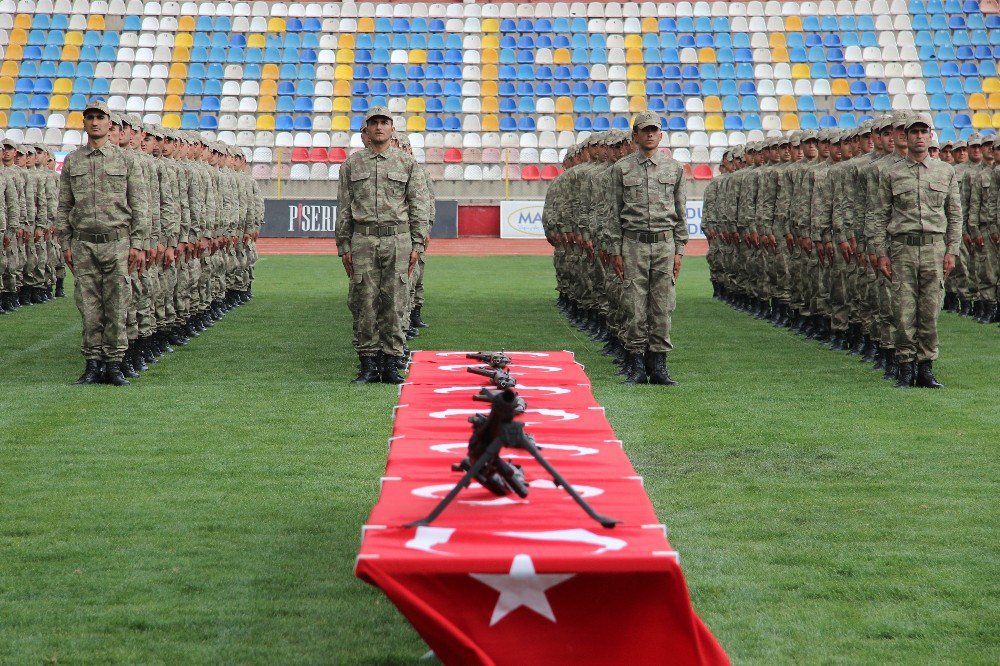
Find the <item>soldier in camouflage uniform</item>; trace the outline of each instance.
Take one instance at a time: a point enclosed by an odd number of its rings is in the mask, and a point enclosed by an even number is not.
[[[974,134],[967,139],[970,167],[964,172],[960,186],[963,204],[963,238],[968,237],[969,262],[967,271],[970,288],[970,299],[973,303],[971,316],[981,323],[987,323],[992,320],[996,299],[990,280],[990,272],[988,265],[993,260],[986,243],[987,239],[981,229],[984,224],[987,202],[993,174],[992,137]]]
[[[409,277],[425,246],[425,231],[429,204],[427,189],[412,157],[389,146],[394,127],[387,107],[374,106],[365,115],[365,126],[371,145],[349,157],[341,168],[338,201],[337,237],[338,251],[357,299],[357,308],[353,310],[357,350],[360,361],[360,371],[355,383],[380,381],[399,384],[403,381],[399,374],[405,343],[404,322],[400,314],[408,297]]]
[[[417,162],[416,167],[424,180],[428,195],[428,218],[424,229],[425,247],[410,277],[409,297],[406,308],[401,316],[409,323],[406,332],[407,340],[419,336],[419,329],[428,327],[421,317],[421,311],[424,295],[424,289],[423,282],[426,250],[429,246],[431,229],[435,220],[435,195],[433,187],[433,182],[424,166]],[[395,134],[394,139],[394,146],[412,157],[412,149],[409,139],[404,135]]]
[[[89,102],[84,111],[84,124],[88,137],[88,144],[67,156],[61,176],[60,196],[56,223],[66,263],[74,272],[76,302],[83,319],[83,351],[87,367],[77,383],[88,384],[103,382],[118,385],[128,384],[119,367],[128,347],[126,331],[127,276],[141,263],[144,246],[148,233],[148,206],[141,168],[133,154],[108,142],[111,120],[107,103],[98,100]]]
[[[899,366],[896,387],[918,386],[932,388],[941,388],[932,371],[932,363],[937,357],[937,316],[940,308],[943,280],[954,267],[961,242],[962,213],[959,187],[954,168],[940,161],[928,158],[926,148],[933,124],[929,116],[922,114],[908,118],[903,125],[907,139],[908,157],[880,170],[874,206],[874,244],[879,255],[878,264],[880,271],[892,280],[896,321],[896,360]]]

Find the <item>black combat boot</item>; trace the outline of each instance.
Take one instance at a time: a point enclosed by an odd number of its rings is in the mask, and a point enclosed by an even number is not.
[[[975,321],[980,322],[982,317],[984,301],[976,301],[973,306],[971,316]]]
[[[842,351],[848,348],[847,337],[847,330],[834,330],[828,346],[833,350],[838,351]]]
[[[159,358],[162,354],[159,350],[151,335],[140,339],[139,342],[142,346],[144,354],[144,357],[147,363],[159,363]]]
[[[894,349],[884,349],[885,359],[885,371],[883,374],[883,379],[890,381],[897,378],[900,366],[897,362]]]
[[[128,386],[130,383],[122,373],[121,363],[117,361],[108,361],[105,366],[104,379],[103,383],[118,386]]]
[[[144,372],[148,370],[148,366],[140,348],[135,340],[133,344],[130,348],[131,350],[131,362],[134,369],[138,372]]]
[[[419,334],[418,330],[415,327],[411,326],[404,331],[406,340],[410,340],[418,336]]]
[[[378,360],[375,355],[359,355],[359,371],[358,376],[351,383],[360,384],[375,383],[379,382],[379,373]]]
[[[196,326],[193,318],[191,318],[182,326],[185,335],[189,338],[195,338],[200,336],[200,332]]]
[[[852,355],[863,355],[869,343],[869,336],[862,333],[855,340],[848,352]]]
[[[173,353],[174,351],[169,341],[167,332],[161,331],[154,334],[154,336],[157,340],[160,347],[161,352],[168,353]]]
[[[995,323],[1000,321],[1000,305],[996,302],[990,302],[990,312],[989,319],[986,323]]]
[[[186,346],[188,342],[180,326],[175,326],[165,333],[167,341],[172,345],[181,346],[181,347]]]
[[[869,337],[869,343],[868,347],[863,355],[862,354],[861,362],[872,363],[875,361],[877,352],[879,348],[876,342]]]
[[[64,282],[64,278],[56,278],[55,289],[54,295],[58,298],[62,298],[65,297]]]
[[[670,377],[666,362],[666,352],[647,352],[646,357],[646,369],[648,376],[649,384],[674,386],[679,383]]]
[[[0,293],[0,316],[7,313],[6,307],[7,303],[6,294],[4,293]]]
[[[401,384],[406,380],[399,374],[400,366],[405,367],[405,359],[402,357],[395,357],[381,354],[380,381],[387,384]]]
[[[911,361],[910,362],[900,363],[898,366],[897,380],[895,386],[897,388],[909,388],[914,385],[915,377],[915,362]]]
[[[949,312],[954,312],[954,302],[957,298],[953,292],[946,292],[943,300],[942,307],[943,310]]]
[[[873,370],[882,370],[885,368],[886,360],[886,351],[879,348],[876,354],[876,358],[873,366]]]
[[[84,373],[73,383],[77,385],[85,385],[101,383],[103,379],[104,371],[104,367],[101,361],[93,359],[87,359]]]
[[[929,388],[936,389],[945,387],[935,377],[932,371],[932,360],[917,362],[917,370],[915,382],[916,386],[924,388]]]
[[[417,328],[425,328],[429,326],[421,317],[421,306],[415,306],[411,311],[410,317],[411,325]]]
[[[134,368],[131,362],[131,357],[130,350],[127,350],[120,365],[121,373],[128,378],[135,378],[139,376],[139,373]]]
[[[973,311],[974,305],[972,301],[965,299],[960,299],[960,307],[959,314],[962,316],[970,316]]]
[[[624,383],[628,385],[647,384],[649,380],[646,371],[644,353],[635,353],[629,352],[631,364],[626,379]]]

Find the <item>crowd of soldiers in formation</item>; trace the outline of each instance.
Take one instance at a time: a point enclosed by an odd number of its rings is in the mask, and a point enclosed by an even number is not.
[[[0,146],[0,236],[2,240],[0,251],[0,315],[13,312],[22,306],[47,302],[54,297],[64,297],[65,265],[55,232],[55,211],[59,177],[55,170],[55,162],[47,147],[39,144],[19,144],[6,139]]]
[[[138,116],[112,113],[102,100],[90,102],[84,116],[89,143],[67,156],[60,175],[30,176],[35,169],[5,166],[3,197],[10,250],[3,255],[4,292],[9,302],[23,294],[44,298],[51,284],[61,296],[66,265],[74,274],[74,297],[83,321],[82,351],[87,365],[76,383],[126,385],[175,346],[184,346],[225,314],[251,298],[257,239],[263,220],[263,197],[247,168],[247,160],[242,151],[188,132],[142,123]],[[44,149],[36,150],[36,164],[46,164]],[[30,187],[25,184],[44,181],[44,187]],[[19,152],[30,152],[29,147],[14,147]]]
[[[924,115],[897,113],[868,122],[853,130],[800,131],[733,149],[725,154],[720,176],[712,181],[704,194],[703,227],[709,241],[709,262],[715,297],[751,315],[861,357],[898,386],[941,387],[930,367],[937,354],[936,319],[941,307],[988,323],[997,321],[997,288],[1000,229],[997,194],[1000,187],[1000,138],[980,135],[938,146],[931,136],[931,119]],[[930,157],[920,163],[924,149]]]

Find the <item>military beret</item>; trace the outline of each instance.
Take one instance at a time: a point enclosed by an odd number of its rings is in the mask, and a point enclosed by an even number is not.
[[[794,131],[785,136],[779,137],[776,143],[777,146],[792,145],[793,137],[800,132]]]
[[[27,145],[21,144],[16,145],[16,153],[23,155],[27,155],[33,152]]]
[[[860,125],[855,134],[858,137],[864,136],[870,134],[873,130],[874,120],[867,120]]]
[[[908,121],[910,120],[911,114],[903,112],[894,115],[892,120],[891,125],[893,129],[901,128],[901,129],[905,128]]]
[[[902,127],[907,130],[914,126],[921,124],[926,126],[929,130],[933,128],[933,122],[930,116],[922,113],[909,115]]]
[[[391,122],[392,118],[390,110],[385,106],[378,105],[378,106],[371,107],[364,117],[364,123],[367,123],[371,119],[377,117],[383,117],[388,118]]]
[[[995,135],[993,138],[993,148],[996,149],[1000,148],[1000,135]]]
[[[87,102],[83,111],[84,115],[89,110],[97,110],[109,116],[112,115],[106,101],[102,99],[92,99]]]
[[[3,147],[17,150],[16,149],[18,144],[13,139],[9,138],[4,138],[0,143]]]
[[[111,112],[110,117],[112,125],[116,126],[121,127],[122,125],[121,115],[116,112]]]
[[[951,150],[953,147],[954,141],[952,140],[946,140],[940,144],[940,149],[943,150]]]
[[[967,141],[959,139],[953,142],[952,146],[952,150],[967,149]]]
[[[411,146],[409,138],[404,134],[397,134],[396,139],[398,143],[401,148],[406,148]]]
[[[131,127],[134,129],[141,129],[142,125],[141,120],[137,114],[121,114],[122,123]]]
[[[968,147],[981,146],[987,138],[979,133],[973,133],[968,137],[967,142]]]
[[[938,148],[939,150],[940,146],[938,140],[934,138],[932,138],[929,143],[928,146],[930,148]]]
[[[638,114],[632,124],[633,129],[642,129],[646,127],[653,126],[662,129],[661,119],[655,112],[649,111],[645,111]]]
[[[737,146],[733,148],[732,155],[734,159],[740,159],[744,154],[745,150],[745,146]]]

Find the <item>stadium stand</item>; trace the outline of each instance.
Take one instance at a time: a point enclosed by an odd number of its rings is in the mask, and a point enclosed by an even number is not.
[[[105,97],[113,110],[141,113],[144,121],[193,130],[245,148],[260,178],[328,181],[360,143],[353,138],[369,105],[386,104],[438,179],[479,183],[502,180],[545,181],[559,174],[562,151],[591,131],[628,127],[631,115],[650,108],[660,114],[671,131],[664,145],[700,179],[707,179],[727,146],[798,128],[849,127],[890,108],[931,111],[941,140],[1000,130],[1000,19],[996,0],[879,0],[660,2],[413,3],[143,2],[136,0],[0,0],[0,131],[18,140],[46,142],[54,149],[71,150],[81,142],[82,108],[89,96]]]

